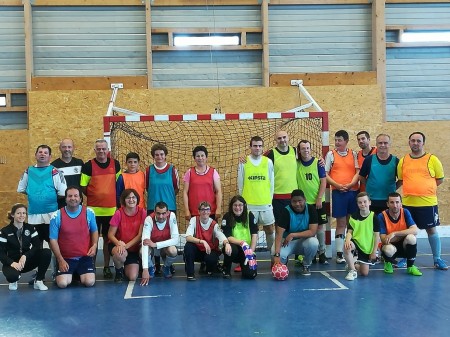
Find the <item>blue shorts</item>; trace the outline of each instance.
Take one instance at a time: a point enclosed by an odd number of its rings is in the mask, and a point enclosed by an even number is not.
[[[56,275],[57,276],[65,274],[71,274],[77,273],[78,275],[82,275],[88,273],[95,273],[95,270],[93,257],[87,256],[85,256],[78,259],[66,259],[64,260],[68,263],[69,267],[68,271],[64,272],[58,271]]]
[[[426,229],[435,227],[440,225],[438,210],[438,206],[437,205],[433,206],[424,206],[420,207],[412,206],[402,206],[406,209],[408,209],[411,214],[412,218],[416,224],[419,229]]]
[[[359,191],[353,191],[341,192],[337,190],[332,190],[332,217],[337,218],[345,217],[358,211],[356,200],[356,196]]]

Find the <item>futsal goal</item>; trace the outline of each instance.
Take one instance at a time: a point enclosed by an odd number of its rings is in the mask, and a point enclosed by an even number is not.
[[[184,233],[187,226],[184,213],[182,192],[183,186],[182,179],[186,171],[191,167],[195,165],[192,154],[193,148],[198,145],[205,145],[208,150],[208,164],[217,169],[221,179],[223,195],[222,209],[224,214],[227,210],[229,201],[237,192],[237,171],[239,158],[249,154],[249,144],[251,137],[258,135],[264,140],[264,147],[266,151],[275,146],[275,134],[281,129],[288,133],[291,145],[295,147],[302,139],[310,140],[313,156],[324,157],[329,148],[328,125],[328,114],[324,112],[291,111],[291,112],[257,113],[215,114],[155,115],[150,116],[139,114],[121,116],[115,115],[104,117],[104,137],[109,141],[111,148],[111,156],[119,161],[123,165],[128,152],[137,152],[141,158],[140,169],[144,171],[153,161],[150,151],[151,147],[157,143],[164,144],[168,149],[167,161],[175,166],[179,172],[181,189],[177,197],[177,217],[180,233]],[[264,246],[265,242],[263,232],[261,232],[261,240],[257,246]],[[329,231],[326,236],[329,243],[331,243]]]

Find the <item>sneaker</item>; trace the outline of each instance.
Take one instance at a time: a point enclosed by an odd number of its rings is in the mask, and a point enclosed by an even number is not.
[[[124,280],[123,269],[121,268],[120,270],[116,270],[115,276],[114,278],[114,282],[118,282],[116,283],[123,282]]]
[[[396,267],[399,268],[403,268],[407,267],[407,260],[406,258],[402,258],[401,260],[397,262]]]
[[[317,262],[317,255],[315,255],[312,260],[312,264],[316,264]]]
[[[346,263],[345,258],[341,255],[337,255],[336,259],[336,263],[338,264],[342,264]]]
[[[14,291],[18,289],[18,282],[16,281],[17,282],[9,283],[9,290]]]
[[[44,285],[43,281],[41,280],[36,280],[34,283],[34,289],[44,291],[48,290],[48,287]]]
[[[420,272],[420,270],[414,265],[412,266],[407,268],[407,273],[414,276],[422,276],[422,272]]]
[[[238,266],[234,268],[234,272],[238,273],[242,271],[241,268],[241,267],[239,264]]]
[[[187,276],[187,280],[190,281],[196,281],[196,279],[194,275],[190,276]]]
[[[155,276],[155,268],[156,267],[152,266],[148,268],[150,278],[154,278]]]
[[[439,258],[440,259],[435,260],[434,263],[435,268],[441,270],[448,270],[448,267],[445,261]]]
[[[319,254],[319,263],[323,265],[328,265],[329,263],[325,254],[326,253],[323,253]]]
[[[170,271],[172,275],[175,274],[176,270],[175,272],[175,266],[172,264],[170,267]]]
[[[223,278],[226,279],[230,279],[231,277],[230,273],[228,273],[224,271],[223,272]]]
[[[304,259],[303,255],[299,255],[296,257],[296,261],[295,265],[298,266],[302,266],[303,264],[303,257]]]
[[[310,276],[311,274],[309,266],[305,266],[304,264],[302,272],[303,277],[304,276]]]
[[[164,278],[172,278],[171,267],[169,266],[163,266],[163,272]]]
[[[351,281],[355,280],[357,277],[357,271],[355,270],[350,270],[345,278],[346,280]]]
[[[388,262],[384,262],[384,272],[388,274],[393,274],[394,272],[392,263]]]
[[[112,273],[110,269],[110,267],[104,267],[103,270],[103,275],[104,279],[112,279],[113,277]]]

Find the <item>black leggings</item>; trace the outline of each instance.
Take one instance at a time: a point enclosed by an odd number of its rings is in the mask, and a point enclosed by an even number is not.
[[[222,250],[224,254],[224,261],[223,265],[224,273],[229,275],[231,271],[231,267],[232,263],[239,263],[242,268],[243,266],[246,258],[243,249],[238,245],[234,244],[230,244],[232,249],[231,255],[229,257],[225,252],[225,248],[222,249]]]
[[[27,258],[23,270],[19,271],[9,265],[3,265],[2,271],[6,279],[10,284],[19,280],[21,274],[32,270],[37,267],[38,269],[37,273],[36,280],[44,280],[46,272],[50,263],[51,257],[51,253],[50,249],[44,248],[46,249],[40,249],[32,256]]]

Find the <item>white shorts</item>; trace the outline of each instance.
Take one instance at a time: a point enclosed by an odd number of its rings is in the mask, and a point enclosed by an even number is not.
[[[270,225],[274,224],[275,220],[272,206],[271,208],[263,211],[262,210],[258,211],[253,210],[251,211],[253,214],[257,223],[258,224],[264,226]]]

